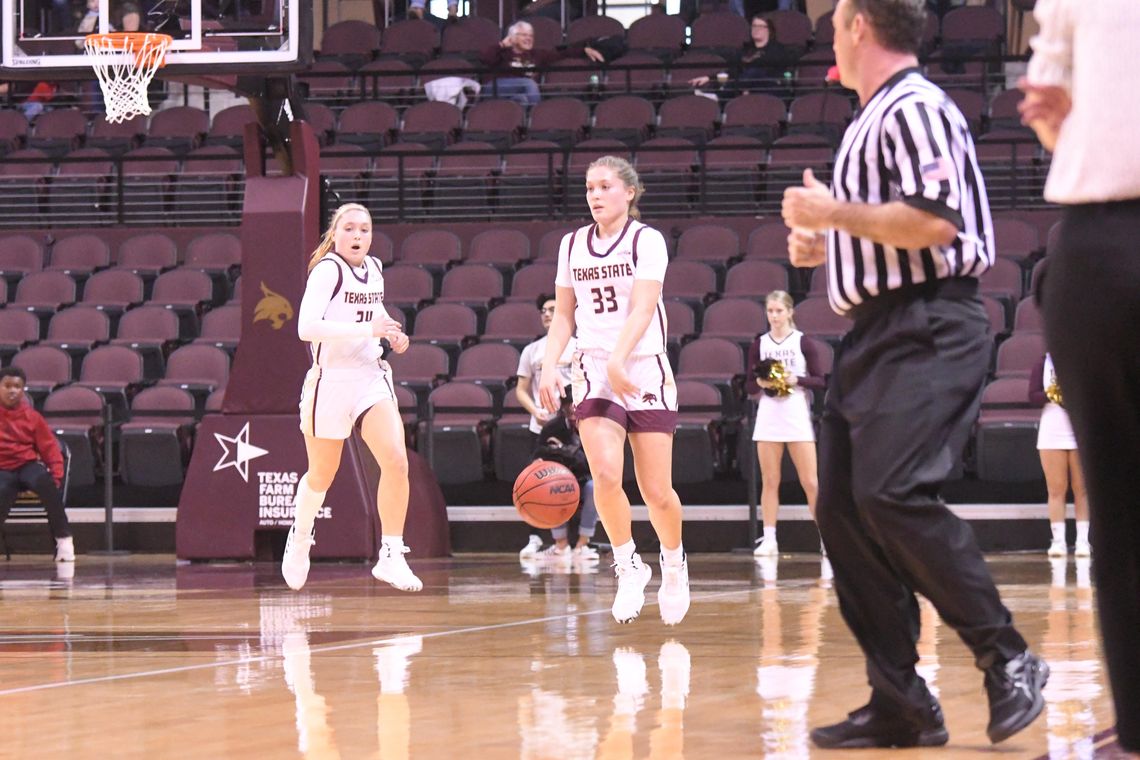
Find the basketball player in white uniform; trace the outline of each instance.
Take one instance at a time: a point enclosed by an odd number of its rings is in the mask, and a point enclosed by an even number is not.
[[[410,343],[400,324],[389,316],[383,304],[383,278],[379,261],[367,255],[371,245],[372,229],[370,213],[359,204],[347,204],[338,208],[321,242],[311,258],[307,283],[298,314],[298,337],[311,343],[313,365],[306,375],[300,402],[300,421],[308,458],[308,469],[298,484],[294,522],[290,530],[281,569],[287,584],[296,591],[304,585],[309,569],[309,551],[314,542],[315,519],[339,466],[344,441],[356,425],[381,469],[377,500],[383,533],[379,559],[372,571],[373,576],[404,591],[420,591],[423,583],[413,574],[402,555],[408,551],[402,539],[409,494],[408,467],[403,426],[396,403],[390,368],[382,358],[381,339],[386,339],[396,353],[403,353]]]
[[[672,445],[677,416],[677,391],[665,352],[666,320],[661,294],[668,258],[664,239],[659,232],[637,221],[636,201],[643,190],[634,168],[624,159],[606,155],[590,164],[586,177],[586,197],[594,223],[567,234],[561,243],[556,281],[555,315],[549,331],[540,384],[540,401],[551,413],[558,408],[562,390],[556,369],[558,358],[574,333],[578,343],[572,386],[580,433],[595,485],[595,503],[612,544],[618,585],[611,612],[618,622],[629,623],[640,614],[651,572],[636,553],[632,537],[630,505],[622,487],[625,442],[628,436],[636,463],[636,479],[661,545],[662,584],[657,598],[663,623],[674,626],[684,618],[689,606],[688,573],[682,542],[682,508],[671,481]]]
[[[825,383],[814,344],[803,341],[804,334],[795,328],[792,296],[783,291],[772,291],[764,300],[770,330],[755,340],[749,350],[748,367],[753,367],[761,360],[771,359],[783,362],[791,392],[788,396],[769,395],[766,391],[776,387],[773,382],[764,378],[755,378],[749,388],[750,394],[758,398],[757,414],[752,439],[756,444],[762,484],[760,498],[763,520],[763,535],[753,553],[760,558],[778,556],[777,527],[782,456],[786,445],[792,459],[810,511],[814,519],[818,483],[815,439],[807,390],[822,392]]]
[[[1067,553],[1065,533],[1065,516],[1066,498],[1071,478],[1077,531],[1074,554],[1078,557],[1091,557],[1089,538],[1089,501],[1079,460],[1076,440],[1068,414],[1061,405],[1050,401],[1044,389],[1056,384],[1056,375],[1051,357],[1047,352],[1030,375],[1029,401],[1043,405],[1039,426],[1037,444],[1047,486],[1049,515],[1052,537],[1048,552],[1050,557],[1064,557]]]

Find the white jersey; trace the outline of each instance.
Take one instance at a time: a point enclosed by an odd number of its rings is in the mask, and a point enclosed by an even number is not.
[[[635,279],[650,280],[663,283],[668,262],[667,247],[660,232],[631,218],[616,238],[603,240],[597,237],[597,225],[591,224],[566,235],[560,244],[556,285],[574,289],[576,302],[575,319],[578,348],[584,352],[611,352],[629,316],[631,296]],[[665,352],[667,324],[663,302],[659,297],[654,318],[631,352],[631,357],[657,355]]]
[[[807,375],[806,359],[802,350],[802,343],[803,333],[798,330],[793,330],[781,341],[776,341],[769,332],[764,334],[760,339],[759,348],[759,356],[761,360],[767,359],[780,360],[789,373],[797,377],[803,377]],[[803,391],[797,386],[794,390]]]
[[[384,285],[381,264],[376,258],[367,255],[360,266],[353,267],[335,252],[330,252],[319,261],[309,274],[298,315],[298,333],[302,340],[310,341],[315,366],[327,369],[346,369],[375,366],[384,352],[372,333],[371,321],[388,313],[383,305]]]
[[[517,376],[531,378],[531,387],[532,397],[536,404],[541,407],[539,396],[539,385],[541,381],[541,369],[548,339],[546,335],[538,340],[527,345],[522,352],[517,371]],[[576,339],[572,336],[557,363],[557,367],[561,380],[561,384],[563,388],[571,384],[571,372],[574,353],[577,351]],[[530,423],[530,430],[537,434],[541,432],[542,426],[532,415]]]

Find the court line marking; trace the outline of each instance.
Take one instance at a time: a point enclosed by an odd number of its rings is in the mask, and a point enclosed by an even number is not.
[[[182,666],[130,673],[54,682],[0,690],[0,696],[5,696],[66,687],[104,683],[226,667],[245,665],[284,659],[282,654],[266,654],[217,662]],[[601,614],[610,614],[610,608],[606,608],[509,622],[439,631],[413,635],[423,639],[440,638],[449,636],[506,629]],[[409,638],[408,633],[395,636],[348,644],[323,645],[309,648],[311,654],[341,651],[369,647],[375,647]],[[761,589],[749,588],[691,596],[694,602],[753,592]],[[646,607],[656,606],[656,602],[646,602]]]

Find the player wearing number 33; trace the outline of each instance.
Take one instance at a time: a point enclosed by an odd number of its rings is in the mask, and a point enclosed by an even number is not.
[[[673,433],[677,417],[677,392],[665,350],[667,326],[661,295],[668,259],[663,235],[638,221],[637,200],[643,191],[635,169],[624,159],[605,155],[589,165],[586,176],[586,198],[594,223],[567,234],[561,244],[556,278],[555,313],[549,329],[539,388],[540,403],[549,411],[557,411],[562,390],[556,364],[575,329],[578,347],[572,367],[572,388],[581,439],[595,486],[595,504],[613,547],[618,586],[612,608],[614,619],[625,624],[639,616],[652,570],[637,556],[631,530],[631,508],[622,487],[625,440],[628,436],[636,463],[636,479],[661,545],[662,584],[657,599],[663,623],[674,626],[684,618],[689,606],[687,565],[682,544],[682,508],[671,479]]]
[[[402,539],[409,494],[408,466],[403,427],[395,397],[390,368],[383,357],[382,339],[398,354],[406,350],[410,342],[399,323],[391,318],[383,305],[384,287],[381,263],[369,255],[373,225],[367,209],[355,203],[339,206],[321,242],[310,259],[308,278],[298,314],[298,337],[310,343],[314,363],[305,378],[300,401],[300,427],[305,440],[309,468],[298,484],[294,517],[282,563],[282,575],[295,591],[304,585],[309,571],[309,550],[315,543],[315,520],[339,466],[344,441],[356,426],[381,469],[377,500],[383,536],[379,559],[371,574],[403,591],[420,591],[422,583],[409,568],[403,556],[407,551]]]

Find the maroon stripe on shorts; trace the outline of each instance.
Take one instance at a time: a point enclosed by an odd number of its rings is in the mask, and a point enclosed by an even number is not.
[[[576,406],[575,415],[579,422],[590,417],[603,417],[614,421],[625,429],[629,430],[630,413],[613,401],[606,399],[587,399]]]
[[[674,434],[679,414],[675,411],[651,410],[628,411],[629,422],[627,427],[628,433],[638,433],[647,432]]]
[[[321,376],[318,369],[318,376],[316,381],[314,384],[312,409],[311,411],[312,421],[311,429],[312,428],[314,438],[318,437],[316,431],[317,407],[319,387]]]
[[[659,397],[663,406],[668,410],[667,403],[664,394],[666,375],[660,353],[654,358],[656,358],[661,374],[661,383],[659,393]]]

